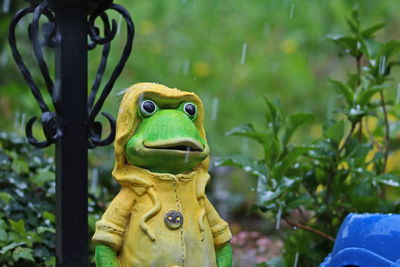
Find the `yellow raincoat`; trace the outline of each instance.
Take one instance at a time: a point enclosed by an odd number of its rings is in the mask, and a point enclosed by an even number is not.
[[[110,205],[100,221],[96,222],[96,231],[93,237],[93,242],[108,245],[116,251],[121,266],[138,267],[152,266],[157,267],[181,266],[196,267],[216,266],[215,249],[231,240],[231,234],[227,223],[221,219],[214,208],[205,195],[205,188],[210,178],[208,172],[209,159],[207,158],[191,171],[186,173],[175,175],[164,173],[156,173],[128,164],[125,157],[125,145],[133,135],[138,124],[137,104],[140,99],[148,97],[156,99],[158,103],[170,103],[174,101],[178,104],[184,101],[193,101],[198,106],[198,117],[195,124],[201,136],[205,138],[203,123],[204,111],[200,99],[193,93],[185,92],[152,83],[139,83],[128,89],[122,100],[117,120],[116,139],[114,144],[116,161],[112,176],[122,185],[121,190]],[[173,230],[167,227],[164,221],[164,216],[170,211],[179,211],[183,216],[183,225],[178,229]]]

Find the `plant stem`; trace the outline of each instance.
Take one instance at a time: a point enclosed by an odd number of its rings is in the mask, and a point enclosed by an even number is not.
[[[356,62],[357,70],[357,85],[358,87],[361,83],[361,61],[362,55],[358,56],[355,58]]]
[[[338,155],[339,156],[345,147],[351,137],[354,132],[356,125],[356,123],[352,123],[351,129],[350,130],[341,147],[339,148]]]
[[[336,161],[337,163],[337,159],[336,158],[334,169],[333,166],[329,172],[328,177],[328,178],[326,194],[325,198],[325,202],[327,206],[329,205],[329,201],[330,197],[332,184],[333,180],[336,175],[336,171],[338,167]]]
[[[361,63],[362,53],[361,55],[356,57],[355,60],[356,58],[357,75],[357,87],[360,86],[361,82]],[[358,139],[361,143],[362,137],[362,130],[363,126],[362,121],[361,119],[358,124],[359,124]]]
[[[358,141],[360,142],[362,141],[362,137],[363,123],[361,119],[359,123],[358,136]]]
[[[384,156],[383,173],[387,172],[386,171],[386,168],[389,151],[390,133],[390,129],[386,104],[383,91],[380,91],[381,104],[382,106],[384,116],[385,128],[384,148]]]
[[[365,128],[368,135],[370,139],[374,146],[378,148],[379,151],[382,151],[383,149],[381,145],[376,141],[374,136],[371,132],[369,128],[369,120],[367,116],[365,119]]]
[[[314,233],[319,235],[333,242],[335,241],[335,238],[321,231],[311,227],[304,225],[299,224],[291,221],[286,218],[283,218],[286,223],[291,226],[294,227],[300,228]]]

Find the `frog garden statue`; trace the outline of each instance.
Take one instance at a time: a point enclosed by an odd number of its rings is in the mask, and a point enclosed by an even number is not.
[[[203,122],[204,112],[201,100],[194,93],[186,92],[153,83],[138,83],[129,88],[123,98],[118,114],[115,144],[115,164],[113,172],[114,179],[122,186],[119,194],[115,197],[102,217],[96,224],[96,231],[92,239],[96,246],[96,267],[120,266],[139,267],[152,266],[156,267],[185,266],[190,267],[231,266],[232,252],[230,245],[231,234],[227,223],[221,219],[205,194],[205,188],[210,178],[208,173],[209,153]]]

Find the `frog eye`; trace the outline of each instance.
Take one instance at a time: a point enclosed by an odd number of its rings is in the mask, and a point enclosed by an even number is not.
[[[191,119],[195,119],[195,118],[197,114],[197,107],[194,103],[190,102],[183,104],[183,110]]]
[[[140,105],[140,110],[141,114],[145,117],[149,117],[154,114],[157,110],[157,106],[153,101],[149,100],[144,100]]]

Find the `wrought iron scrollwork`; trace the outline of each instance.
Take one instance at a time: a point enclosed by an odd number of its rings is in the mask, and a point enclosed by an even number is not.
[[[11,21],[8,38],[14,59],[24,78],[31,90],[42,112],[41,120],[44,134],[47,140],[41,141],[37,140],[33,135],[32,130],[33,125],[37,118],[34,117],[29,120],[26,126],[26,135],[30,143],[35,146],[41,148],[49,146],[62,136],[61,123],[55,112],[50,110],[44,99],[41,91],[35,82],[20,53],[17,47],[16,36],[16,27],[21,20],[28,14],[33,14],[33,19],[28,28],[28,34],[33,46],[34,54],[44,80],[47,90],[51,97],[55,111],[58,111],[58,104],[54,97],[54,85],[49,73],[47,65],[43,57],[43,46],[56,47],[61,39],[60,35],[55,24],[55,18],[54,14],[48,7],[48,1],[44,1],[38,5],[25,8],[18,12]],[[45,24],[40,29],[39,20],[44,15],[50,21]],[[40,30],[43,30],[43,39],[40,38]]]
[[[89,27],[89,34],[91,42],[88,45],[89,49],[93,49],[97,45],[103,45],[102,56],[89,97],[88,103],[89,113],[88,119],[89,133],[89,147],[102,146],[110,144],[114,140],[116,124],[114,118],[109,114],[104,112],[100,113],[108,120],[110,127],[110,134],[105,138],[101,140],[102,130],[102,126],[100,122],[96,121],[96,117],[99,113],[107,97],[110,93],[116,80],[121,73],[131,51],[135,32],[134,24],[127,10],[119,5],[111,3],[99,7],[93,11],[89,17],[88,23]],[[117,34],[118,28],[117,22],[113,19],[110,24],[109,16],[106,13],[107,10],[113,10],[119,13],[126,22],[126,42],[119,61],[102,90],[99,97],[95,103],[96,96],[99,90],[100,86],[105,70],[112,40],[114,39]],[[100,31],[95,25],[96,18],[100,18],[103,24],[103,30],[104,36],[100,36]]]
[[[49,6],[49,1],[46,0],[35,6],[31,6],[21,10],[15,15],[10,24],[9,34],[8,38],[14,59],[25,80],[30,88],[41,110],[42,114],[40,119],[42,124],[43,131],[46,139],[42,141],[37,140],[33,135],[32,128],[37,118],[34,117],[29,120],[26,126],[26,135],[30,143],[35,146],[41,148],[46,147],[56,142],[56,140],[62,136],[62,117],[59,111],[59,102],[54,84],[43,56],[43,47],[46,46],[52,48],[56,47],[61,41],[62,37],[57,28],[55,17],[56,16]],[[102,55],[93,84],[91,88],[88,100],[88,138],[89,148],[93,148],[97,146],[104,146],[113,142],[115,135],[115,130],[116,126],[115,119],[109,114],[104,112],[100,113],[108,120],[110,127],[110,132],[106,138],[102,139],[102,124],[95,119],[100,112],[105,101],[112,89],[116,80],[120,75],[131,52],[135,31],[134,25],[128,11],[121,6],[113,3],[108,2],[93,10],[88,16],[88,33],[89,37],[88,50],[91,50],[98,46],[102,45]],[[39,87],[35,82],[20,53],[17,46],[16,35],[16,28],[18,24],[23,18],[29,14],[33,14],[33,18],[28,28],[28,34],[32,43],[34,55],[44,80],[47,91],[51,98],[54,111],[51,110],[44,100],[42,92]],[[100,90],[101,83],[106,69],[108,58],[111,48],[111,43],[116,37],[118,30],[118,26],[115,19],[110,20],[106,12],[110,10],[119,13],[126,23],[126,42],[120,58],[104,87]],[[97,19],[100,19],[103,27],[102,35],[100,29],[95,25]],[[39,21],[42,16],[46,17],[48,22],[40,26]],[[97,98],[98,91],[101,91],[99,96]]]

